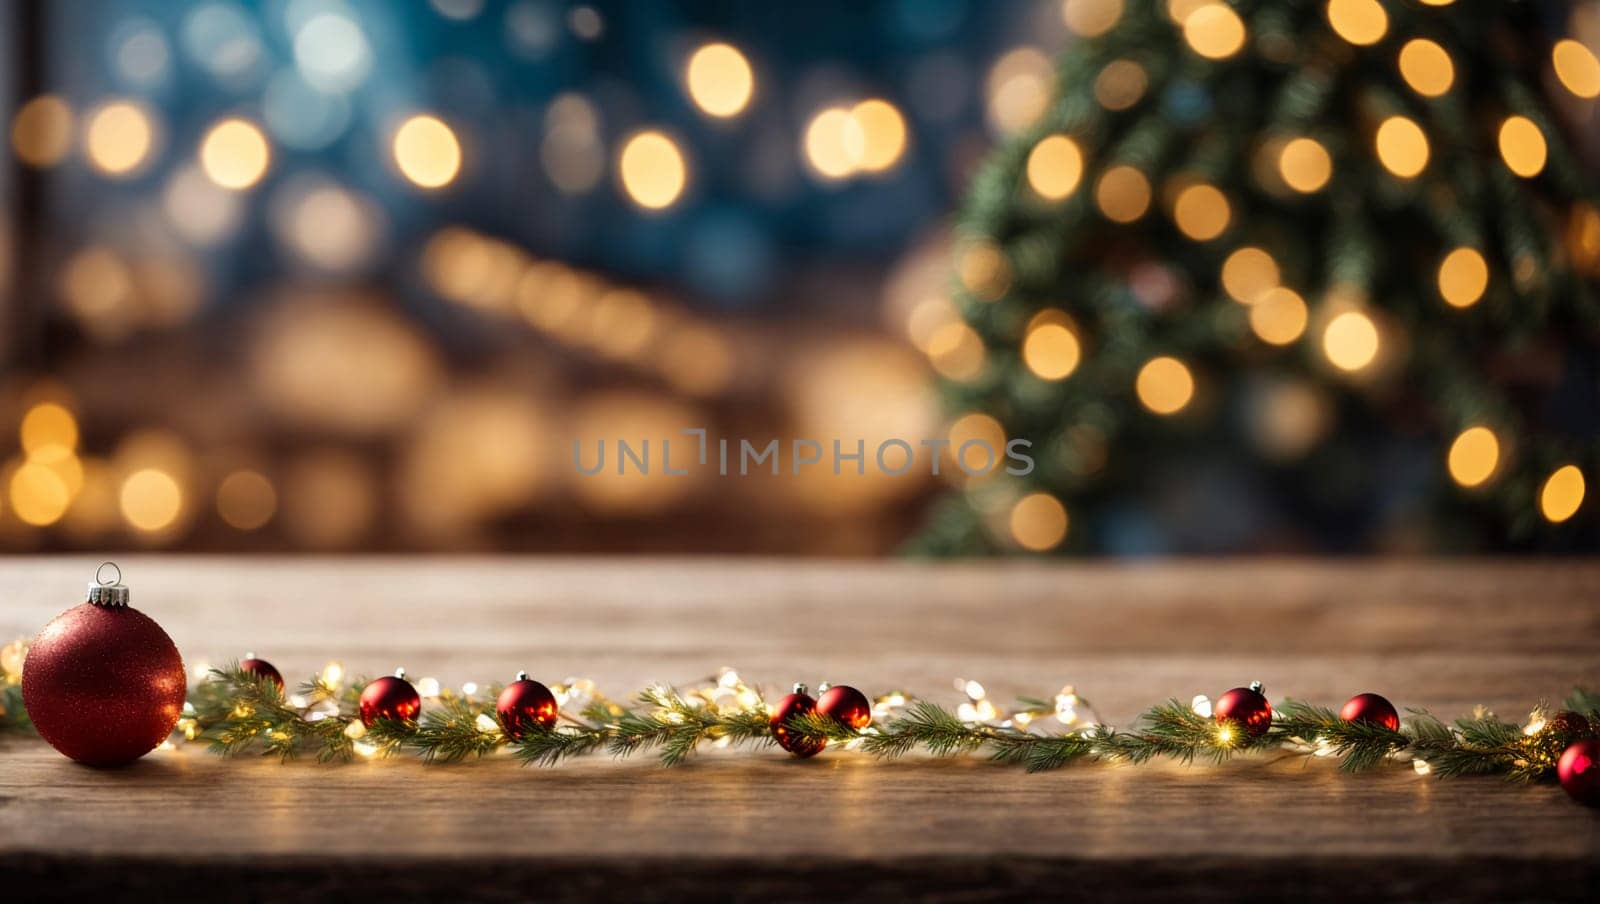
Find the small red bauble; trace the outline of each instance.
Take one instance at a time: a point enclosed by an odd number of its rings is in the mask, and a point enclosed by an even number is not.
[[[1219,722],[1227,722],[1237,725],[1249,736],[1253,738],[1264,734],[1271,726],[1272,712],[1269,702],[1261,692],[1262,687],[1259,682],[1254,682],[1248,687],[1240,687],[1229,690],[1218,699],[1213,708],[1214,717]]]
[[[850,686],[836,685],[825,689],[817,699],[816,708],[818,712],[831,717],[842,725],[857,730],[863,729],[870,725],[872,718],[870,701],[858,690]]]
[[[363,690],[359,699],[360,718],[364,726],[369,728],[376,720],[385,719],[404,721],[415,719],[421,708],[420,697],[413,687],[404,677],[404,670],[399,668],[394,676],[381,677],[369,683]]]
[[[1600,807],[1600,740],[1589,739],[1576,742],[1567,747],[1557,763],[1557,777],[1562,787],[1574,800],[1591,807]]]
[[[1578,737],[1588,734],[1592,727],[1590,722],[1583,714],[1568,710],[1564,710],[1556,713],[1547,720],[1544,729],[1559,736],[1572,737]]]
[[[119,583],[95,583],[90,585],[89,601],[68,610],[46,625],[29,648],[24,663],[22,681],[24,705],[39,734],[64,756],[91,766],[114,766],[132,762],[158,746],[172,731],[180,716],[186,693],[186,674],[178,649],[155,621],[128,606],[128,588]]]
[[[285,686],[280,672],[269,662],[255,657],[255,653],[246,653],[246,657],[239,662],[239,668],[243,671],[272,681],[281,693]]]
[[[816,701],[807,694],[805,685],[797,684],[791,694],[783,698],[773,710],[769,724],[778,744],[793,755],[803,758],[813,756],[826,747],[828,739],[798,733],[788,727],[788,720],[814,712],[817,708]]]
[[[557,701],[551,691],[541,683],[527,678],[526,672],[519,672],[515,681],[507,686],[499,695],[496,702],[496,711],[506,736],[513,740],[519,739],[529,730],[547,730],[553,727],[557,721],[558,709]]]
[[[1347,722],[1359,722],[1379,725],[1391,731],[1398,731],[1400,724],[1399,716],[1395,708],[1385,697],[1372,693],[1363,693],[1350,698],[1340,710],[1340,718]]]

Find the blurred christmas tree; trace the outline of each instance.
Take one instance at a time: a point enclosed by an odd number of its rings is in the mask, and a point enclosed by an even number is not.
[[[1082,37],[1061,57],[1055,98],[1037,127],[998,152],[976,179],[958,232],[956,305],[961,317],[941,328],[928,347],[958,417],[951,440],[1029,438],[1037,468],[1025,477],[966,478],[960,493],[940,506],[917,547],[940,554],[1000,549],[1158,552],[1226,550],[1523,549],[1594,551],[1599,533],[1584,483],[1600,462],[1600,309],[1591,280],[1600,275],[1600,219],[1593,182],[1564,137],[1555,104],[1589,104],[1600,92],[1600,61],[1578,41],[1550,39],[1534,4],[1489,0],[1262,2],[1066,0],[1066,22]]]

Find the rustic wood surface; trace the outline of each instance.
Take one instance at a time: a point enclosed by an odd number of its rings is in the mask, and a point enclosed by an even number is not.
[[[84,769],[28,737],[0,742],[0,889],[28,893],[197,894],[217,900],[381,894],[404,898],[564,899],[605,895],[647,900],[699,895],[756,900],[907,897],[959,900],[1080,892],[1136,899],[1237,896],[1590,899],[1600,891],[1600,818],[1551,786],[1519,787],[1493,779],[1433,780],[1401,767],[1349,778],[1329,764],[1267,757],[1218,767],[1092,765],[1034,776],[972,758],[880,764],[844,751],[801,763],[776,752],[711,752],[678,770],[602,757],[543,771],[503,758],[446,768],[396,760],[335,767],[214,758],[196,749],[159,752],[124,770]],[[895,687],[954,703],[953,677],[980,678],[996,698],[1051,693],[1070,682],[1113,724],[1166,697],[1212,694],[1259,677],[1270,693],[1335,704],[1364,689],[1452,717],[1481,702],[1512,718],[1580,683],[1600,687],[1600,563],[1191,562],[1152,565],[852,564],[773,561],[564,559],[267,559],[136,557],[121,560],[135,605],[165,625],[191,665],[258,652],[294,679],[337,657],[353,675],[396,667],[451,684],[505,680],[521,667],[549,682],[580,674],[621,695],[656,680],[690,682],[726,664],[771,688],[797,680],[853,683],[872,693]],[[0,559],[0,638],[27,635],[80,599],[94,560]]]

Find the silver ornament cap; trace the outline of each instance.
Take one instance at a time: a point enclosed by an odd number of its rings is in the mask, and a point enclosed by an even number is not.
[[[87,602],[94,605],[108,607],[126,607],[129,603],[130,594],[127,586],[121,583],[121,570],[114,562],[105,562],[97,569],[94,580],[88,584]],[[111,572],[110,579],[106,577],[108,568]]]

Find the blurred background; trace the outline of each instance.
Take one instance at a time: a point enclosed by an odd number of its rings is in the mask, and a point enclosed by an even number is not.
[[[4,369],[0,381],[0,548],[17,552],[125,547],[204,551],[630,551],[877,555],[902,550],[961,472],[763,477],[577,476],[571,460],[574,438],[662,438],[690,426],[763,444],[769,439],[1005,436],[992,418],[946,405],[936,380],[961,377],[968,350],[951,330],[952,218],[982,160],[1046,113],[1060,51],[1103,27],[1082,3],[1041,0],[819,0],[802,4],[505,0],[269,0],[13,2],[5,4],[3,97],[9,136],[3,187]],[[1108,532],[1090,551],[1152,554],[1203,549],[1211,512],[1192,511],[1188,533]],[[1286,545],[1272,516],[1229,533],[1227,550],[1341,548],[1309,533]],[[1551,4],[1540,14],[1550,33],[1597,37],[1592,7]],[[1593,111],[1569,110],[1582,133]]]

